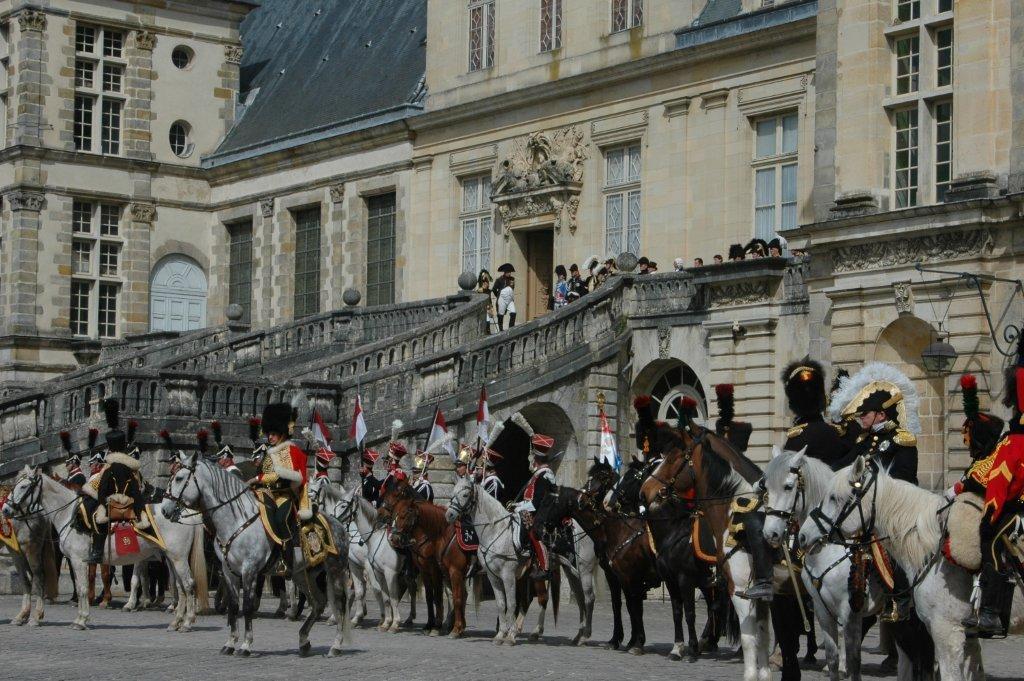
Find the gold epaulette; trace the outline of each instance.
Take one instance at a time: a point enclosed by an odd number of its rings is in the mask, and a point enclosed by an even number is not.
[[[967,471],[967,476],[983,486],[987,485],[989,474],[995,458],[994,452],[988,456],[973,463]]]
[[[847,427],[845,422],[840,424],[836,423],[828,423],[841,437],[845,437],[847,431]]]
[[[800,435],[806,427],[806,424],[801,424],[790,428],[787,432],[787,439],[791,439]]]
[[[893,437],[893,441],[898,445],[906,447],[912,447],[916,446],[917,442],[916,436],[912,433],[906,430],[901,429],[897,429]]]

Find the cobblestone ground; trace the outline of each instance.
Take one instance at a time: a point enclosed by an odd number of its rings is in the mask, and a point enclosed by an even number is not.
[[[544,678],[602,680],[662,679],[727,680],[743,678],[741,663],[729,654],[703,658],[695,664],[667,660],[672,634],[669,605],[656,599],[646,602],[648,653],[641,657],[603,649],[602,642],[610,636],[610,607],[599,605],[595,617],[595,641],[581,648],[568,645],[575,630],[574,603],[564,601],[558,625],[552,625],[549,609],[547,634],[541,642],[523,642],[513,647],[492,645],[486,629],[494,623],[493,603],[483,603],[478,613],[468,612],[470,632],[462,641],[428,637],[416,630],[387,635],[365,625],[355,629],[346,655],[329,660],[323,656],[334,635],[324,622],[315,627],[312,636],[315,656],[301,660],[296,654],[298,624],[269,616],[255,621],[257,656],[248,659],[223,657],[217,653],[225,638],[225,622],[221,616],[201,616],[195,631],[185,634],[165,632],[170,616],[154,610],[136,613],[92,608],[92,630],[83,633],[67,627],[75,615],[67,604],[49,605],[41,628],[16,627],[9,622],[20,606],[20,597],[0,596],[0,650],[4,651],[0,679],[63,681],[139,680],[151,681],[240,679],[277,681],[284,678],[367,680],[419,680]],[[1024,678],[1020,640],[985,642],[985,662],[990,680],[1001,681]],[[878,678],[878,655],[865,655],[866,678]],[[826,678],[818,671],[804,671],[804,679]],[[868,648],[878,641],[869,636]]]

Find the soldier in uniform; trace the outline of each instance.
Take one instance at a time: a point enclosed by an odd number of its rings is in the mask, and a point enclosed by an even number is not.
[[[128,443],[126,434],[119,428],[119,403],[113,399],[108,399],[102,404],[109,431],[105,435],[107,450],[102,468],[82,489],[83,493],[93,498],[96,502],[92,514],[93,536],[89,562],[102,564],[104,548],[110,526],[109,506],[111,502],[124,509],[130,506],[139,527],[143,529],[148,528],[148,520],[143,513],[144,500],[140,474],[140,462],[126,453]]]
[[[1015,524],[1017,516],[1024,513],[1024,334],[1018,340],[1018,354],[1016,364],[1006,370],[1003,404],[1012,410],[1012,416],[1008,424],[1008,432],[997,445],[992,456],[986,484],[984,514],[980,525],[982,560],[982,569],[980,578],[981,604],[976,624],[971,618],[964,622],[981,636],[1001,635],[1004,631],[1002,614],[1013,598],[1012,568],[1008,567],[1002,554],[1001,539]]]
[[[504,483],[497,474],[494,461],[501,458],[501,455],[493,449],[486,448],[482,458],[484,465],[484,475],[482,485],[485,491],[499,501],[504,490]]]
[[[889,476],[917,485],[918,454],[914,432],[918,431],[917,394],[912,383],[906,376],[890,365],[874,362],[866,365],[843,384],[836,394],[832,409],[843,419],[856,419],[862,431],[852,451],[852,457],[864,456],[879,470],[887,472]],[[912,606],[912,597],[909,580],[898,564],[892,563],[893,588],[888,594],[892,601],[892,607],[882,620],[890,622],[904,621],[910,617]]]
[[[735,420],[734,385],[723,383],[715,385],[716,399],[720,417],[715,421],[715,433],[729,442],[738,452],[743,453],[747,450],[752,432],[752,424]],[[694,402],[694,410],[696,407],[696,402]]]
[[[315,455],[315,478],[319,479],[324,478],[328,478],[328,474],[330,463],[336,456],[333,451],[324,447],[319,447]]]
[[[433,456],[425,452],[418,452],[414,458],[413,467],[413,481],[412,488],[417,497],[427,501],[433,503],[434,499],[434,492],[431,484],[428,478],[427,468],[433,460]]]
[[[470,465],[474,457],[473,449],[469,445],[463,444],[458,451],[457,457],[454,463],[454,471],[457,478],[462,478],[468,476]]]
[[[375,507],[379,505],[382,482],[373,475],[373,467],[380,456],[377,451],[370,449],[364,449],[361,456],[360,476],[361,480],[361,491],[364,499],[372,503]]]
[[[549,563],[546,548],[535,532],[532,523],[533,515],[543,502],[544,498],[557,488],[554,473],[550,466],[552,462],[551,451],[554,445],[554,439],[546,435],[535,433],[523,417],[518,412],[511,417],[515,423],[525,430],[530,437],[533,465],[533,474],[516,498],[516,508],[524,519],[524,527],[528,527],[527,535],[534,554],[535,568],[533,574],[534,578],[545,578],[549,573]]]
[[[298,522],[304,522],[312,517],[306,486],[307,482],[307,458],[305,452],[290,440],[292,409],[287,403],[270,403],[264,409],[261,424],[269,445],[260,462],[259,473],[255,479],[249,481],[254,487],[268,490],[277,508],[276,515],[280,524],[287,528],[289,535],[285,540],[286,548],[298,549]],[[290,561],[292,552],[285,550],[285,560]]]
[[[62,446],[67,455],[65,463],[67,474],[65,482],[71,489],[78,491],[86,483],[88,479],[81,467],[81,459],[79,454],[72,451],[70,433],[63,431],[59,434]]]
[[[826,407],[825,378],[822,365],[808,358],[787,365],[783,372],[782,379],[789,406],[795,415],[794,426],[788,430],[784,449],[788,451],[800,451],[806,447],[806,455],[824,462],[834,471],[849,465],[853,462],[850,443],[844,440],[839,428],[825,421],[823,414]]]

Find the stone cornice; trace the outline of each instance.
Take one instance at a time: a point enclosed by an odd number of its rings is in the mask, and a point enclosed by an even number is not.
[[[127,31],[145,28],[160,34],[227,44],[234,44],[238,41],[209,33],[200,33],[162,26],[144,25],[138,21],[123,21],[113,17],[86,12],[72,11],[57,7],[46,7],[34,5],[28,5],[9,10],[0,14],[0,21],[27,10],[46,15],[69,18],[123,29]],[[134,5],[154,8],[158,11],[179,9],[187,11],[191,16],[203,16],[220,21],[234,21],[240,23],[246,14],[256,8],[257,4],[243,0],[194,0],[186,3],[157,0],[135,0]]]
[[[646,58],[633,60],[603,69],[523,88],[517,88],[505,93],[482,98],[434,111],[427,111],[409,120],[410,129],[420,132],[492,115],[495,110],[516,109],[550,101],[569,100],[573,95],[586,93],[636,79],[648,78],[659,73],[681,69],[702,62],[718,59],[742,52],[755,52],[782,44],[790,44],[799,39],[815,39],[816,17],[810,17],[772,28],[738,35],[690,48],[673,50]]]
[[[68,151],[61,149],[23,145],[14,145],[0,151],[0,163],[23,159],[27,159],[96,167],[112,168],[132,172],[142,172],[165,176],[172,176],[199,179],[206,179],[203,169],[190,166],[116,156],[108,156]]]
[[[12,212],[28,211],[33,212],[40,212],[45,206],[45,194],[41,191],[37,190],[17,189],[7,193],[4,197]]]

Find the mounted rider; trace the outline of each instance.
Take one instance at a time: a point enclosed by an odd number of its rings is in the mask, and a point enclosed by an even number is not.
[[[918,461],[916,433],[920,431],[917,411],[918,399],[917,392],[909,378],[893,366],[878,362],[868,364],[842,384],[830,409],[833,420],[855,419],[863,430],[852,451],[852,457],[864,456],[878,470],[886,472],[891,477],[918,485],[917,471]],[[892,601],[892,607],[882,620],[891,622],[902,621],[910,617],[913,604],[909,580],[901,568],[889,560],[878,542],[873,542],[871,546],[877,568],[882,576],[883,587]]]
[[[270,403],[264,409],[261,422],[262,429],[267,438],[268,447],[260,460],[258,476],[248,482],[258,490],[265,490],[270,496],[276,509],[274,513],[276,526],[286,532],[284,547],[298,549],[298,523],[312,519],[312,514],[307,489],[307,458],[305,452],[290,439],[293,413],[291,405],[284,403]],[[289,552],[285,551],[285,561],[290,559]]]
[[[1013,579],[1012,568],[1006,564],[1000,540],[1018,523],[1018,518],[1024,511],[1024,335],[1018,337],[1018,351],[1016,363],[1006,370],[1003,404],[1012,410],[1007,433],[997,445],[991,457],[986,484],[984,514],[981,523],[981,606],[976,624],[969,617],[964,626],[974,625],[979,636],[1001,635],[1005,630],[1002,614],[1013,597]]]
[[[834,471],[850,465],[855,457],[851,456],[851,444],[845,440],[838,427],[826,421],[823,416],[827,403],[825,388],[825,373],[821,364],[807,357],[789,364],[783,371],[782,380],[789,407],[795,414],[794,424],[787,432],[787,437],[784,447],[785,451],[800,451],[806,447],[806,455],[824,462]]]
[[[505,485],[496,471],[495,461],[502,458],[501,454],[489,447],[484,449],[484,452],[480,459],[483,464],[483,476],[482,487],[487,493],[496,499],[500,499],[503,493]]]
[[[81,468],[81,459],[80,454],[72,451],[70,432],[62,431],[60,435],[62,446],[66,453],[65,465],[67,476],[64,482],[72,489],[78,491],[89,480]]]
[[[361,456],[361,463],[359,471],[361,482],[361,491],[363,498],[372,503],[375,507],[379,505],[382,481],[377,478],[373,475],[373,468],[380,456],[378,451],[370,449],[363,449]]]
[[[102,563],[105,544],[112,521],[135,520],[140,529],[149,528],[149,522],[143,511],[145,502],[144,485],[140,472],[141,466],[139,460],[126,453],[129,449],[129,439],[125,432],[120,430],[119,405],[115,399],[107,399],[102,405],[108,428],[105,438],[107,451],[103,459],[104,463],[100,471],[91,478],[81,491],[85,495],[91,497],[96,503],[87,508],[93,537],[89,559],[90,563]]]
[[[416,454],[413,463],[413,481],[412,488],[417,497],[427,501],[433,503],[434,499],[434,493],[433,488],[428,478],[427,468],[434,459],[432,455],[426,452],[421,451]]]
[[[554,472],[550,467],[553,460],[552,449],[555,443],[553,438],[542,434],[536,433],[520,412],[512,415],[512,421],[530,437],[533,473],[516,498],[516,509],[521,515],[528,540],[528,544],[532,549],[535,567],[533,573],[534,578],[545,578],[551,571],[546,547],[533,528],[533,517],[547,495],[557,489]]]

